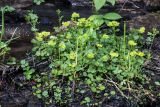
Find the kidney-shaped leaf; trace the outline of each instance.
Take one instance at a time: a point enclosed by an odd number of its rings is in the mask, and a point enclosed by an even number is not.
[[[108,13],[104,15],[104,18],[110,20],[117,20],[122,18],[118,13],[110,12],[112,13]]]

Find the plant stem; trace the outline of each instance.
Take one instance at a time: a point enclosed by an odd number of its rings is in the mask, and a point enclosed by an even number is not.
[[[114,34],[115,46],[119,47],[118,48],[119,51],[120,49],[120,48],[118,44],[118,40],[116,36],[116,28],[114,26],[113,30]]]
[[[1,41],[5,31],[5,29],[4,25],[5,27],[4,22],[4,9],[1,8],[2,18],[2,25],[1,34],[0,41]]]
[[[77,37],[76,46],[76,66],[78,63],[78,48],[79,42],[78,44],[78,39]]]
[[[126,46],[126,22],[124,22],[124,29],[123,42],[124,50],[124,54],[125,56]]]
[[[60,60],[60,49],[58,49],[59,53],[59,62]]]

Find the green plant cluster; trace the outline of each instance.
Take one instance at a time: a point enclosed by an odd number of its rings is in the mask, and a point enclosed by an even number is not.
[[[33,10],[29,10],[27,14],[25,15],[25,19],[27,22],[28,23],[31,25],[31,31],[35,32],[39,30],[37,29],[36,26],[38,23],[38,18],[37,14],[34,13]]]
[[[33,2],[37,4],[38,5],[39,5],[44,2],[46,1],[42,0],[33,0]]]
[[[1,20],[1,24],[0,39],[0,59],[2,60],[3,59],[4,60],[5,59],[5,55],[10,51],[10,47],[8,46],[10,42],[14,39],[15,39],[17,38],[13,38],[15,32],[13,32],[13,34],[11,38],[9,40],[5,41],[2,40],[5,33],[5,13],[14,11],[15,9],[13,7],[9,6],[5,6],[0,8],[1,16],[2,22]]]
[[[98,11],[104,6],[107,5],[107,7],[110,3],[113,7],[115,5],[116,1],[117,0],[93,0],[94,6],[97,12]]]
[[[133,98],[124,92],[132,94],[134,98],[140,98],[144,95],[150,95],[150,91],[143,88],[143,85],[149,83],[149,78],[143,73],[141,69],[143,65],[144,61],[150,59],[150,55],[149,51],[145,50],[146,51],[141,50],[144,39],[142,35],[145,31],[144,27],[137,29],[132,30],[130,33],[126,34],[126,24],[124,24],[124,33],[121,37],[119,34],[119,22],[115,21],[109,21],[106,25],[109,27],[106,29],[102,30],[101,26],[105,24],[100,20],[95,15],[88,18],[78,18],[81,16],[77,13],[72,13],[71,21],[63,22],[61,27],[56,28],[56,31],[52,33],[44,31],[39,33],[36,33],[36,37],[32,41],[34,47],[32,51],[36,59],[40,61],[46,59],[50,62],[46,71],[42,72],[29,72],[30,68],[31,67],[27,67],[26,74],[28,74],[27,78],[35,81],[35,85],[33,87],[34,93],[38,98],[42,99],[47,103],[67,104],[75,101],[76,97],[75,95],[79,94],[83,96],[81,104],[92,104],[92,101],[96,101],[91,96],[86,93],[90,92],[98,98],[102,100],[103,97],[108,98],[117,94],[119,94],[123,97],[127,99]],[[21,62],[24,69],[27,65],[25,61]],[[155,35],[156,34],[150,34],[152,41]],[[111,86],[116,89],[109,90]],[[98,101],[95,105],[100,105]],[[60,32],[56,33],[58,28]],[[25,65],[22,64],[25,63]]]

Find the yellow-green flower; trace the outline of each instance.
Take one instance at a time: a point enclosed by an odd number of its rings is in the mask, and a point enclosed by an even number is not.
[[[81,23],[85,23],[86,22],[86,18],[80,18],[78,21]]]
[[[68,20],[67,22],[63,22],[62,24],[64,27],[68,27],[70,24],[70,22]]]
[[[112,22],[108,22],[107,26],[111,27],[115,27],[119,26],[120,23],[116,21],[110,21]]]
[[[60,50],[61,49],[65,49],[66,47],[65,43],[63,42],[62,41],[59,45]]]
[[[44,31],[40,33],[44,36],[42,37],[46,37],[50,35],[50,32],[49,32]]]
[[[136,56],[137,54],[137,52],[135,51],[131,51],[130,54],[130,56]]]
[[[102,39],[108,39],[109,37],[109,35],[104,34],[102,37]]]
[[[145,56],[145,54],[143,52],[139,51],[138,50],[137,55],[141,57]]]
[[[70,67],[75,68],[77,64],[75,63],[71,63],[73,64],[69,64]]]
[[[95,45],[99,48],[102,48],[104,46],[101,44],[97,44]]]
[[[74,60],[76,57],[76,53],[72,51],[71,51],[69,55],[69,59],[70,59]]]
[[[143,34],[145,31],[145,27],[140,27],[139,32],[139,33]]]
[[[52,40],[49,40],[47,44],[50,46],[55,46],[56,45],[56,41]]]
[[[41,33],[36,33],[36,36],[43,37],[43,34]]]
[[[74,12],[74,14],[73,12],[71,17],[73,17],[70,19],[74,20],[75,18],[79,18],[80,17],[79,13]]]
[[[90,53],[87,54],[87,58],[92,59],[93,59],[95,55],[94,54],[90,52]]]
[[[77,23],[78,26],[82,26],[86,24],[86,18],[80,18]]]
[[[36,38],[38,41],[43,41],[43,39],[41,35],[37,35]]]
[[[138,44],[133,40],[129,40],[128,43],[130,46],[136,46]]]
[[[71,39],[72,38],[71,34],[67,34],[66,37],[66,39]]]
[[[102,55],[102,59],[101,57],[102,61],[104,61],[104,62],[108,60],[110,58],[106,55],[104,55],[103,57]]]
[[[116,52],[111,51],[110,54],[110,55],[113,59],[113,57],[118,57],[120,55]]]

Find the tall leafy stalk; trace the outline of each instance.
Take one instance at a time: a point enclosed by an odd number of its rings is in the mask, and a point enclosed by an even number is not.
[[[0,41],[1,41],[5,31],[4,18],[4,10],[5,9],[1,8],[1,12],[2,16],[1,14],[2,20],[1,25],[2,23],[1,27],[2,25],[1,30],[1,34]]]
[[[2,20],[1,24],[2,28],[1,26],[1,32],[0,33],[1,33],[0,37],[0,41],[1,41],[4,35],[5,31],[5,13],[7,12],[11,12],[15,10],[14,8],[9,6],[4,6],[6,7],[1,7],[1,16]]]

